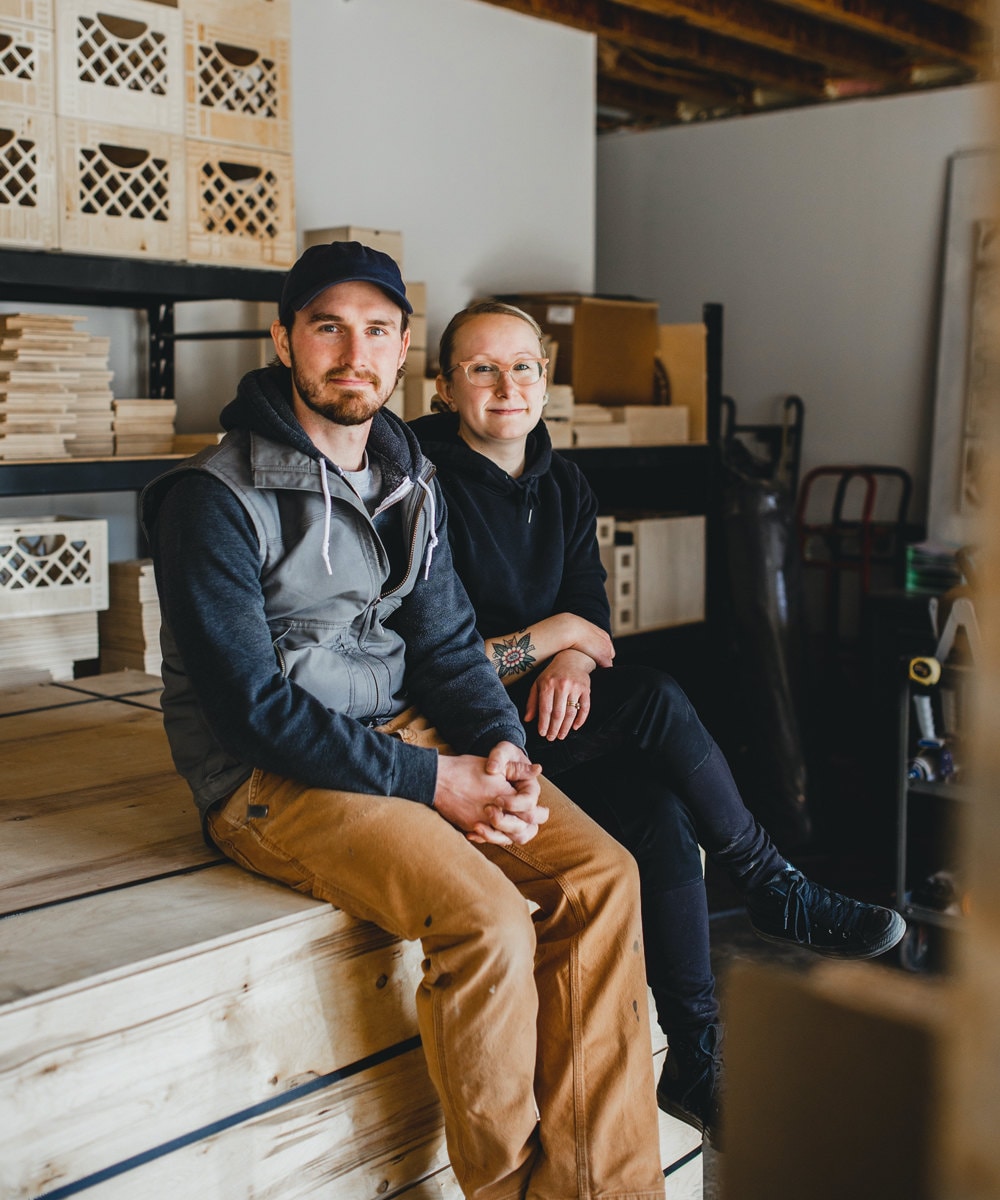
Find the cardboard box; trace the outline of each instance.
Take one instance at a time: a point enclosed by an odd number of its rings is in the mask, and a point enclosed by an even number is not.
[[[552,382],[572,385],[576,402],[615,405],[653,403],[655,363],[658,345],[658,305],[655,301],[570,293],[527,293],[499,296],[500,300],[517,305],[537,320],[544,333],[559,341],[559,354]]]
[[[372,248],[388,254],[395,260],[401,271],[403,267],[403,234],[399,231],[391,231],[355,226],[343,226],[306,230],[303,235],[303,250],[315,244],[328,243],[334,241],[357,241]]]
[[[688,407],[689,412],[689,441],[705,443],[707,436],[707,355],[706,351],[707,331],[704,324],[659,325],[658,338],[658,356],[667,374],[670,391],[670,404]]]

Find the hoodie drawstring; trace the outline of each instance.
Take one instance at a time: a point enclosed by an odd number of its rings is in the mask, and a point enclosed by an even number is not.
[[[436,534],[436,505],[432,488],[419,476],[416,481],[426,494],[430,508],[430,529],[426,553],[424,580],[428,578],[434,550],[438,543],[438,538]]]
[[[333,574],[331,565],[329,544],[331,531],[332,509],[332,502],[328,479],[325,459],[320,457],[319,461],[321,486],[325,505],[323,539],[321,554],[329,576]]]

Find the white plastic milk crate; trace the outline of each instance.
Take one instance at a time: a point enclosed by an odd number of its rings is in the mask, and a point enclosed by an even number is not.
[[[180,0],[179,6],[186,20],[194,19],[216,25],[242,30],[243,36],[290,37],[291,25],[291,0]],[[11,0],[0,0],[1,5]]]
[[[0,13],[0,104],[36,109],[49,114],[54,113],[54,97],[53,38],[51,30],[11,21]]]
[[[56,0],[56,110],[60,116],[118,123],[182,135],[184,127],[184,65],[182,17],[176,8],[143,0]]]
[[[107,521],[55,516],[24,519],[18,522],[0,521],[0,619],[103,610],[108,607]]]
[[[53,115],[33,110],[3,106],[0,110],[0,243],[39,249],[53,248],[57,243],[57,196],[55,158],[56,121]]]
[[[292,156],[191,139],[185,142],[187,161],[187,257],[192,261],[263,267],[288,268],[294,262],[296,244]]]
[[[190,138],[236,144],[282,153],[291,153],[290,82],[289,70],[290,44],[289,36],[263,36],[240,24],[222,26],[188,15],[184,23],[186,70],[186,132]]]
[[[183,137],[158,131],[84,122],[58,116],[60,208],[59,246],[64,250],[174,260],[184,259],[186,244],[185,161]]]
[[[50,30],[53,28],[53,0],[0,0],[0,16]]]

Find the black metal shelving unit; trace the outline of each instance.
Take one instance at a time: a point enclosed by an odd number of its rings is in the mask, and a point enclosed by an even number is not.
[[[934,907],[918,894],[921,875],[928,876],[934,869],[949,870],[956,855],[956,847],[953,843],[961,808],[974,798],[974,789],[970,784],[949,779],[924,779],[913,775],[910,765],[923,751],[918,747],[911,710],[915,691],[920,690],[929,695],[934,689],[916,687],[908,676],[910,658],[901,660],[898,719],[897,794],[896,907],[911,925],[900,952],[903,965],[920,971],[927,955],[927,935],[929,928],[953,933],[960,930],[963,922],[961,915]],[[971,666],[944,663],[941,667],[941,680],[935,687],[947,688],[961,696],[971,688]],[[938,831],[918,850],[914,843],[917,823]],[[964,742],[964,730],[948,730],[950,736]],[[967,775],[969,764],[962,762],[961,778]],[[963,700],[958,703],[958,710],[963,713],[967,704]]]
[[[262,331],[240,330],[177,334],[174,330],[174,308],[180,302],[220,300],[278,302],[285,271],[6,248],[0,250],[0,301],[132,309],[146,314],[149,335],[148,394],[151,398],[172,398],[174,389],[174,346],[180,340],[260,338]],[[136,491],[163,471],[173,459],[160,458],[40,460],[0,463],[0,496]]]

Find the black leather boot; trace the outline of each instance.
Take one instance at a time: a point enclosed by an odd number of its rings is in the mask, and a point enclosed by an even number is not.
[[[720,1129],[719,1112],[722,1066],[721,1050],[722,1026],[717,1022],[696,1029],[669,1035],[666,1059],[657,1088],[657,1101],[661,1110],[694,1127],[717,1149]]]

